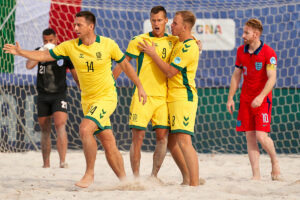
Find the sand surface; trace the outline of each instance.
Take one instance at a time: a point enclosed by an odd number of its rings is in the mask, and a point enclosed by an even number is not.
[[[67,160],[69,167],[65,169],[58,168],[58,155],[56,151],[52,151],[51,156],[51,167],[47,169],[42,168],[42,159],[41,152],[13,153],[0,153],[0,200],[12,199],[39,200],[44,199],[50,200],[63,199],[67,200],[76,199],[98,199],[129,200],[140,199],[144,200],[151,199],[171,199],[169,200],[193,199],[248,200],[271,200],[276,199],[300,200],[300,155],[278,155],[284,180],[280,182],[271,181],[270,173],[271,169],[269,156],[263,154],[260,161],[261,167],[262,180],[258,181],[251,181],[251,169],[247,155],[229,154],[198,154],[200,167],[200,176],[207,181],[204,185],[198,187],[180,186],[182,180],[181,175],[170,154],[168,153],[159,174],[160,182],[149,178],[152,166],[152,153],[142,152],[141,169],[141,177],[138,179],[134,179],[131,172],[129,157],[129,152],[121,152],[123,156],[125,164],[125,169],[129,179],[123,183],[120,183],[106,162],[105,156],[102,151],[98,151],[95,170],[95,183],[88,188],[82,189],[74,186],[74,183],[80,179],[84,173],[85,169],[85,159],[82,151],[69,151],[67,155]]]

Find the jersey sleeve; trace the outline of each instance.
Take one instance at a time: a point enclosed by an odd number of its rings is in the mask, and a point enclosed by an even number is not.
[[[240,68],[238,69],[243,69],[242,64],[240,58],[242,48],[240,46],[237,51],[236,58],[235,67]]]
[[[49,50],[50,55],[55,59],[57,60],[62,59],[68,57],[67,50],[68,45],[68,41],[67,41],[65,42],[64,42],[54,47],[53,49]]]
[[[196,57],[193,55],[199,55],[199,49],[195,41],[195,44],[184,44],[183,48],[174,56],[173,57],[171,61],[171,65],[180,71],[182,71],[186,66],[190,66],[189,65],[192,60],[191,58],[192,58]]]
[[[139,49],[138,48],[138,43],[140,40],[138,36],[137,36],[133,38],[131,38],[133,39],[129,42],[128,47],[126,51],[126,55],[132,57],[130,58],[134,58],[134,59],[138,57],[140,53]]]
[[[120,49],[118,45],[115,41],[111,40],[111,58],[117,62],[117,63],[121,63],[125,58],[125,55],[124,54]]]
[[[271,70],[276,69],[277,65],[277,56],[274,50],[270,48],[270,49],[267,54],[266,57],[266,62],[267,70]]]
[[[73,64],[69,58],[66,58],[65,60],[66,64],[66,67],[70,69],[74,69],[74,65]]]

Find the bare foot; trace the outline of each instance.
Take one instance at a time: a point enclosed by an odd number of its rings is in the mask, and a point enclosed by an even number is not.
[[[181,184],[179,185],[189,185],[190,180],[189,177],[190,176],[185,176],[187,177],[183,177],[183,180]]]
[[[147,178],[149,179],[147,180],[154,181],[152,182],[156,183],[160,185],[164,185],[164,182],[162,180],[155,176],[151,176]]]
[[[68,164],[64,162],[61,162],[59,167],[62,168],[68,168]]]
[[[82,188],[86,188],[90,186],[94,181],[94,176],[92,175],[85,174],[80,181],[78,181],[75,185]]]
[[[250,179],[253,180],[260,180],[260,176],[254,176]]]
[[[199,178],[199,185],[204,185],[206,183],[205,179],[201,178]],[[189,180],[182,180],[184,181],[180,184],[183,185],[189,185]]]
[[[280,175],[280,169],[279,164],[280,163],[276,162],[273,164],[272,162],[272,168],[271,177],[273,181],[281,181],[283,180],[281,176]]]
[[[199,185],[204,185],[206,183],[205,179],[201,178],[199,178]]]
[[[47,165],[45,164],[41,167],[46,168],[50,168],[50,165]]]

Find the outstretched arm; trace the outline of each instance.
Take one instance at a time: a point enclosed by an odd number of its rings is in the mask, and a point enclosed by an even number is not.
[[[125,73],[133,82],[136,86],[138,90],[139,102],[143,97],[143,104],[145,104],[147,100],[147,96],[145,91],[144,90],[142,85],[134,69],[130,63],[129,63],[127,59],[125,59],[120,63],[119,64],[120,66]]]
[[[157,54],[155,50],[155,45],[153,42],[151,47],[144,39],[144,44],[139,42],[139,46],[137,47],[141,50],[140,51],[145,53],[151,57],[152,59],[164,74],[169,78],[173,77],[175,75],[180,71],[174,67],[173,67],[169,64],[163,61]]]
[[[54,61],[55,59],[50,55],[49,51],[30,51],[21,49],[21,48],[18,42],[16,42],[16,45],[10,44],[5,44],[3,48],[3,51],[4,49],[5,53],[9,53],[15,55],[21,56],[26,58],[30,60],[35,60],[41,62],[50,61]]]
[[[227,105],[227,109],[231,115],[232,114],[234,110],[235,112],[235,108],[234,103],[235,105],[233,98],[235,93],[239,86],[239,84],[241,77],[242,73],[242,69],[236,67],[231,78],[231,82],[229,91]]]
[[[31,69],[35,67],[38,63],[38,61],[32,60],[27,60],[26,63],[26,67],[27,69]]]

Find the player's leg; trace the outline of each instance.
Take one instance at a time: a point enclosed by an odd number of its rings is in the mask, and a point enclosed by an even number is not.
[[[268,136],[268,133],[261,131],[256,131],[256,137],[258,141],[259,141],[263,148],[268,154],[270,157],[272,166],[272,170],[271,175],[273,180],[279,180],[280,172],[279,162],[277,158],[275,149],[273,140]]]
[[[66,131],[67,113],[59,111],[55,112],[53,114],[54,123],[57,135],[57,139],[56,144],[59,155],[60,161],[60,167],[63,168],[67,167],[67,163],[65,161],[68,143],[67,135]]]
[[[168,103],[169,112],[170,116],[171,134],[176,134],[176,140],[182,152],[187,168],[189,172],[189,186],[195,186],[199,185],[199,168],[197,152],[195,150],[192,144],[191,135],[193,135],[198,102],[196,101],[178,101],[176,102],[172,102]]]
[[[166,155],[167,149],[168,135],[169,129],[165,129],[157,128],[156,130],[155,128],[156,136],[156,145],[155,150],[153,156],[153,165],[152,169],[151,176],[157,177],[158,172],[161,167],[161,166]]]
[[[50,161],[51,143],[51,136],[50,138],[51,130],[51,102],[49,102],[49,100],[48,96],[44,96],[39,94],[37,99],[38,119],[39,124],[41,129],[41,148],[43,160],[43,167],[46,168],[50,167]]]
[[[131,129],[132,133],[132,142],[130,148],[130,159],[132,171],[134,176],[137,177],[139,176],[141,153],[141,148],[145,134],[145,130],[141,130],[134,128]]]
[[[86,171],[84,175],[80,181],[76,183],[77,186],[85,188],[92,184],[94,180],[94,170],[97,151],[97,144],[94,135],[95,131],[97,133],[101,132],[106,129],[111,128],[110,119],[111,114],[113,113],[117,105],[117,101],[105,101],[99,100],[96,102],[87,103],[82,103],[82,108],[85,116],[80,125],[80,131],[79,129],[81,139],[83,146],[84,153],[86,161]],[[103,145],[106,145],[105,141]],[[104,147],[107,149],[107,146]],[[113,145],[112,148],[113,150]]]
[[[187,166],[185,162],[183,154],[177,142],[176,135],[177,134],[169,134],[168,139],[168,145],[167,145],[170,152],[176,164],[180,170],[183,178],[183,182],[180,184],[185,185],[189,185],[190,180],[189,173]]]
[[[94,133],[98,127],[96,123],[90,119],[84,118],[81,123],[79,131],[83,147],[83,149],[86,161],[86,170],[84,175],[81,180],[76,183],[75,185],[79,187],[85,188],[92,184],[94,180],[94,169],[97,151],[97,144],[93,134],[95,134]]]
[[[145,134],[146,129],[149,122],[151,118],[153,112],[152,105],[152,98],[148,96],[146,104],[144,105],[140,102],[138,97],[135,92],[135,94],[132,98],[131,104],[130,107],[129,126],[131,130],[132,134],[132,142],[130,148],[130,159],[132,171],[134,176],[137,177],[139,176],[140,166],[141,152],[141,148]]]
[[[153,156],[153,165],[152,169],[151,176],[156,177],[166,156],[168,139],[168,135],[170,128],[170,126],[168,116],[168,109],[167,105],[166,98],[158,97],[153,97],[152,100],[152,106],[154,111],[151,120],[154,131],[155,129],[156,135],[156,145],[155,150]]]
[[[52,110],[55,128],[56,129],[57,139],[56,144],[60,159],[60,167],[62,168],[67,167],[67,163],[66,165],[65,160],[67,150],[68,140],[67,141],[66,125],[68,116],[67,115],[67,103],[66,96],[67,95],[63,94],[61,95],[57,95],[53,97],[54,100],[52,104]]]
[[[182,152],[189,172],[190,177],[190,181],[189,185],[192,186],[198,186],[199,184],[199,170],[198,157],[196,152],[192,144],[191,136],[187,134],[183,133],[176,133],[176,135],[177,141]]]
[[[247,148],[249,160],[251,165],[252,173],[252,180],[259,180],[260,178],[260,173],[259,162],[260,154],[257,142],[256,134],[254,130],[255,130],[255,123],[256,125],[255,118],[255,113],[252,107],[251,106],[251,102],[245,102],[241,101],[239,106],[239,110],[237,119],[237,123],[236,130],[239,132],[245,132],[246,136],[247,144]]]
[[[255,131],[246,131],[247,147],[248,155],[251,166],[252,172],[252,180],[259,180],[260,178],[260,173],[259,162],[260,154]]]
[[[116,143],[115,138],[111,129],[106,129],[101,132],[102,133],[97,134],[97,138],[100,140],[103,147],[105,151],[106,158],[108,162],[108,163],[116,175],[120,180],[123,180],[126,176],[125,170],[124,167],[124,163],[123,158],[117,147]]]
[[[255,127],[256,133],[256,137],[258,141],[259,141],[263,148],[268,154],[269,155],[271,160],[272,168],[271,176],[273,180],[280,180],[280,170],[279,163],[277,158],[273,140],[269,137],[268,132],[270,132],[271,120],[271,114],[272,106],[271,102],[267,96],[267,100],[263,102],[260,107],[252,110],[254,110],[256,115],[255,114],[256,129]]]
[[[50,116],[47,116],[43,117],[38,117],[39,124],[41,129],[41,148],[43,160],[43,168],[49,168],[50,166],[50,161],[51,143],[51,136],[50,138],[51,130],[51,118]]]

